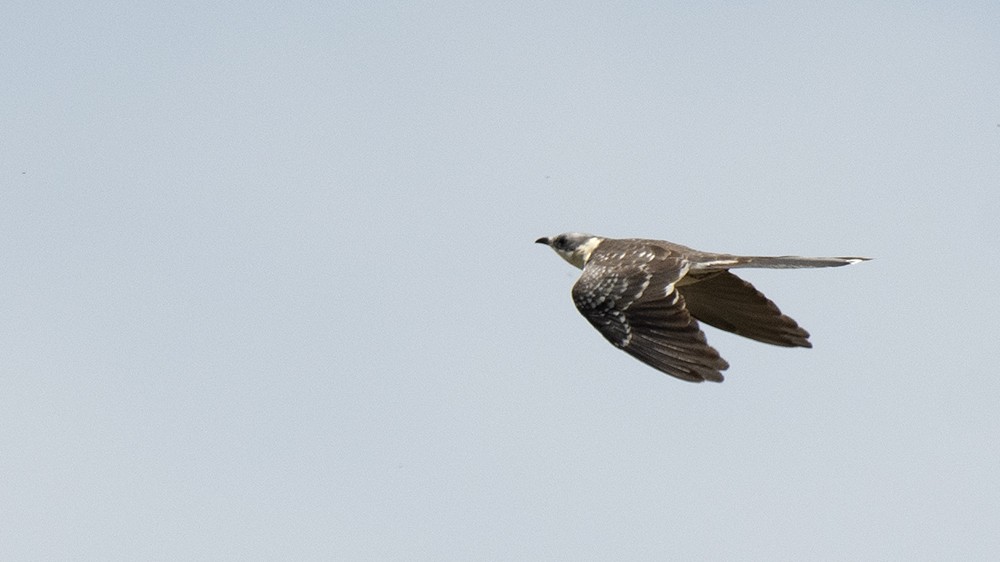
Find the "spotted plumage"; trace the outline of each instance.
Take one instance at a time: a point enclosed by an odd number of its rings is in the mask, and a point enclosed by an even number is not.
[[[699,325],[699,320],[720,329],[763,342],[786,347],[810,347],[809,334],[750,284],[728,271],[737,268],[805,268],[842,266],[866,260],[852,257],[812,258],[791,256],[759,257],[702,252],[670,242],[644,239],[609,239],[576,232],[536,240],[550,246],[567,261],[583,270],[572,291],[573,300],[581,314],[612,344],[660,371],[690,382],[723,381],[722,372],[730,366],[708,342]]]

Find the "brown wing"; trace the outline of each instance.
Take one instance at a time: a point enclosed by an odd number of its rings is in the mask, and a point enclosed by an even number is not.
[[[765,343],[788,347],[812,347],[808,339],[809,333],[798,325],[793,319],[781,313],[778,307],[750,284],[728,271],[723,271],[691,284],[684,285],[678,289],[685,300],[688,310],[696,319],[723,330]]]
[[[682,261],[663,252],[647,248],[599,248],[591,257],[573,290],[573,299],[580,312],[612,344],[654,368],[680,379],[695,382],[709,381],[722,382],[722,372],[729,364],[709,345],[697,322],[686,309],[684,299],[673,285],[687,271]]]

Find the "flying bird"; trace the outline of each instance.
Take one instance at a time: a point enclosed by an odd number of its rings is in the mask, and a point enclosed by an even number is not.
[[[738,268],[774,268],[781,269],[837,267],[868,260],[860,257],[743,256],[704,252],[666,241],[646,239],[612,239],[581,233],[564,233],[556,236],[539,238],[536,243],[546,244],[572,265],[583,270],[572,290],[573,301],[582,315],[612,344],[659,371],[686,381],[723,381],[722,372],[730,366],[707,341],[698,321],[732,333],[762,342],[785,347],[812,347],[808,333],[749,283],[729,271]]]

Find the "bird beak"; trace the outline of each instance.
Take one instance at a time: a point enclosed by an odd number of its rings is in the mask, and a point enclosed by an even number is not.
[[[550,239],[547,237],[541,237],[534,242],[543,244],[550,245]]]

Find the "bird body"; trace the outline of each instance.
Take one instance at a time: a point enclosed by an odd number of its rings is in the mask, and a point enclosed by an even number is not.
[[[612,344],[662,372],[690,382],[723,381],[722,372],[730,366],[708,342],[697,321],[758,341],[786,347],[810,347],[809,334],[750,284],[728,270],[740,268],[810,268],[843,266],[868,259],[855,257],[816,258],[792,256],[749,256],[704,252],[666,241],[643,239],[611,239],[580,233],[566,233],[550,238],[544,237],[535,241],[548,245],[567,261],[583,271],[572,291],[574,303],[583,316]]]

